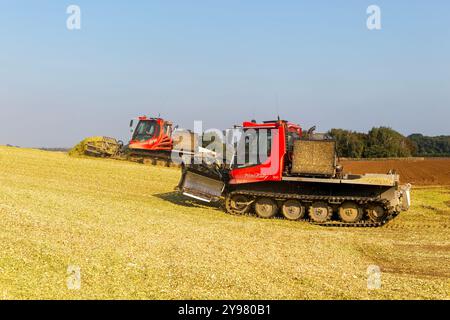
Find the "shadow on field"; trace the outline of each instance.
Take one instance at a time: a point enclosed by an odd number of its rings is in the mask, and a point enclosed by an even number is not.
[[[181,205],[187,207],[202,208],[221,209],[220,204],[218,203],[208,203],[184,196],[181,194],[177,192],[167,192],[169,193],[156,194],[152,196],[154,196],[165,201],[167,201],[177,205]]]

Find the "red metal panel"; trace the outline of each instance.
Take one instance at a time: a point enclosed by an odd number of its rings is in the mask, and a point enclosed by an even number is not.
[[[286,147],[285,130],[285,125],[278,126],[278,123],[274,123],[278,128],[271,129],[272,131],[272,151],[269,158],[263,163],[258,165],[242,168],[233,169],[231,172],[231,177],[230,184],[234,184],[253,183],[267,181],[281,181],[284,165],[284,156],[286,152],[285,147]],[[266,128],[268,124],[260,124],[259,127]],[[253,125],[248,126],[244,122],[244,127],[258,127]]]

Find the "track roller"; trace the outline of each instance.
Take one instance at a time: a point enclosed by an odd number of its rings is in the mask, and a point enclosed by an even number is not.
[[[288,220],[296,220],[300,219],[304,217],[306,211],[305,208],[299,201],[295,200],[286,200],[282,205],[281,210],[284,217]]]
[[[255,211],[258,216],[262,218],[271,218],[276,215],[277,211],[278,213],[278,208],[277,203],[273,200],[269,198],[260,198],[256,200],[255,205]]]
[[[320,201],[312,203],[309,209],[309,215],[312,221],[318,223],[323,223],[328,221],[331,220],[332,214],[332,209],[328,204],[328,203],[321,201]]]
[[[349,201],[345,202],[339,207],[338,212],[340,218],[343,222],[350,223],[355,223],[361,221],[363,214],[364,213],[362,209],[357,203]]]

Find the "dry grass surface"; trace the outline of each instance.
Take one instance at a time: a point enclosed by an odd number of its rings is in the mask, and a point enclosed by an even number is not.
[[[179,171],[172,168],[154,167],[112,160],[73,158],[61,153],[0,147],[0,298],[9,299],[93,299],[97,298],[166,299],[352,299],[408,299],[449,299],[450,253],[450,188],[420,188],[413,191],[414,207],[383,228],[369,229],[344,229],[319,227],[304,223],[231,216],[216,208],[189,201],[171,192],[179,179]],[[382,272],[382,287],[377,290],[367,290],[367,267],[372,264],[378,265]],[[81,270],[81,290],[68,290],[66,283],[68,265],[78,265]]]

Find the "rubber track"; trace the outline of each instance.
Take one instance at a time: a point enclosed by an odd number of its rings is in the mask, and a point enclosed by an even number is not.
[[[225,201],[230,201],[232,195],[244,195],[254,197],[266,197],[278,200],[286,200],[290,199],[314,201],[319,201],[321,200],[333,203],[334,202],[354,201],[360,204],[375,203],[383,206],[385,210],[388,210],[387,205],[389,201],[380,200],[379,198],[365,197],[342,197],[330,196],[308,195],[284,194],[266,192],[252,191],[233,191],[227,195]],[[328,227],[381,227],[398,215],[398,212],[390,215],[384,220],[380,222],[366,221],[361,221],[357,223],[348,223],[337,221],[330,221],[321,223],[315,222],[308,218],[296,220],[299,221],[309,222],[310,224]],[[255,216],[259,218],[259,216],[253,213],[247,213],[246,216]],[[276,216],[271,219],[284,219],[284,217],[278,217]],[[232,214],[243,215],[237,212],[232,212]]]

